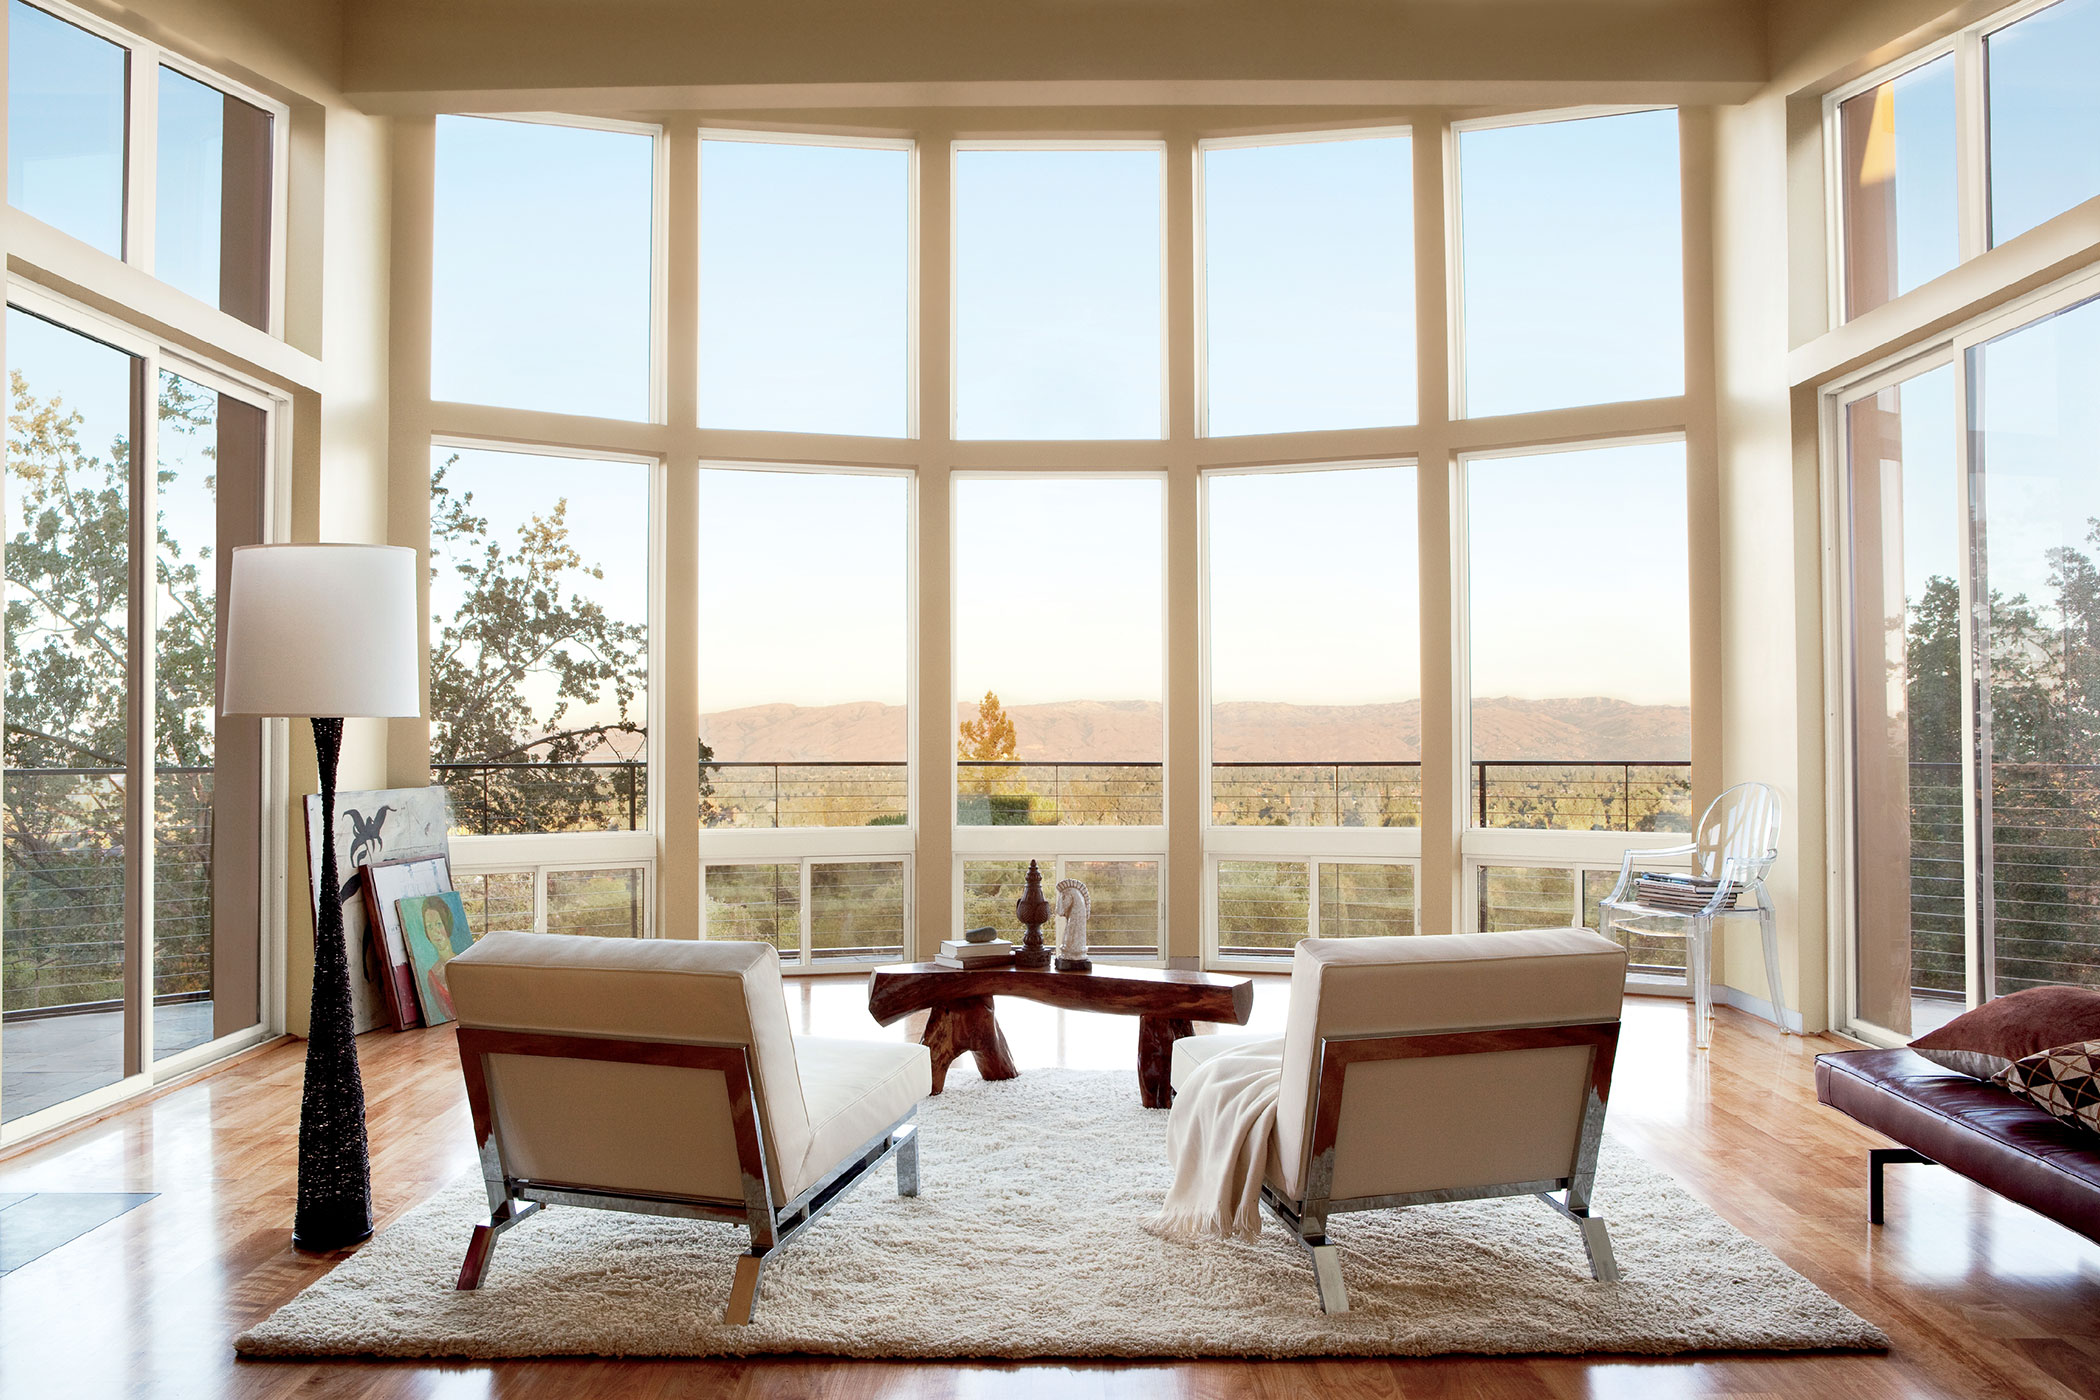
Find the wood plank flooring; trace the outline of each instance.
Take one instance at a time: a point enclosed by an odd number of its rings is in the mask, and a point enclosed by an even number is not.
[[[746,1397],[1072,1397],[1255,1400],[1304,1395],[1391,1400],[1657,1400],[1661,1397],[1949,1397],[2100,1397],[2100,1249],[1933,1166],[1891,1169],[1888,1225],[1876,1230],[1864,1222],[1864,1152],[1879,1140],[1814,1103],[1810,1060],[1834,1040],[1789,1038],[1724,1008],[1710,1054],[1689,1051],[1683,1002],[1630,999],[1611,1110],[1611,1130],[1791,1265],[1893,1336],[1889,1356],[1478,1359],[1069,1365],[863,1363],[791,1358],[729,1363],[587,1360],[496,1364],[237,1362],[229,1339],[331,1267],[288,1248],[302,1046],[290,1044],[0,1163],[0,1191],[154,1191],[160,1197],[0,1280],[0,1397],[299,1397],[316,1400]],[[362,1037],[380,1228],[472,1165],[465,1105],[451,1033],[439,1030]],[[1132,1066],[1136,1031],[1130,1020],[1001,1002],[1000,1015],[1019,1065]],[[866,1016],[861,978],[791,982],[790,1011],[799,1031],[888,1038],[912,1027],[877,1028]],[[1280,1027],[1287,984],[1263,979],[1254,1025]]]

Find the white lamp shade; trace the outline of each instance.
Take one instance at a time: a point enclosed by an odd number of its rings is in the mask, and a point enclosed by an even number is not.
[[[220,694],[222,715],[279,717],[407,717],[421,714],[416,551],[403,547],[348,544],[245,545],[232,551]]]

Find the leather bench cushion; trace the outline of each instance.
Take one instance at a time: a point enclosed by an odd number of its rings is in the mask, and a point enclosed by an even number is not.
[[[2100,1241],[2100,1141],[2092,1134],[2063,1123],[1999,1087],[1940,1067],[1909,1048],[1829,1053],[1816,1058],[1818,1099],[1869,1127],[2013,1201],[2033,1209],[2093,1240]]]

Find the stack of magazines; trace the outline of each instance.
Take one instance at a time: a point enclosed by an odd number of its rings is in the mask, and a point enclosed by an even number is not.
[[[1635,900],[1643,906],[1680,912],[1696,912],[1710,906],[1723,883],[1719,880],[1686,875],[1652,875],[1640,875],[1635,884]],[[1721,909],[1736,908],[1742,891],[1741,886],[1729,881],[1727,888],[1717,907]]]

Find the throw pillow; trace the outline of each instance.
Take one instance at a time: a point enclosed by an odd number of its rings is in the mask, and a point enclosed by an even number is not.
[[[2015,1061],[2051,1048],[2100,1039],[2100,989],[2053,986],[2024,989],[1995,999],[1912,1041],[1910,1048],[1944,1068],[1980,1079],[1993,1079]]]
[[[2065,1123],[2100,1134],[2100,1039],[2058,1047],[2017,1060],[1998,1076],[1996,1082]]]

